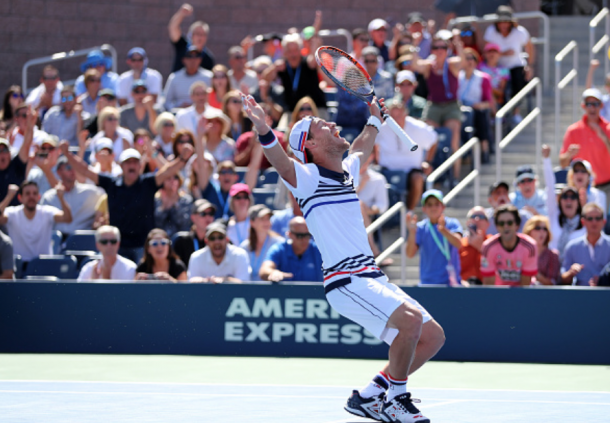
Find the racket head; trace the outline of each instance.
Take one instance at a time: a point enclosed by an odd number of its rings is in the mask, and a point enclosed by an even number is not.
[[[326,76],[330,79],[337,85],[351,94],[370,104],[368,97],[374,95],[374,88],[371,77],[361,64],[356,61],[351,55],[335,47],[329,46],[322,46],[317,49],[315,55],[316,61]]]

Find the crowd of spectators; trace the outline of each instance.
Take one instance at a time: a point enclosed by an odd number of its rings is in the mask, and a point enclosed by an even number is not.
[[[333,90],[332,82],[320,74],[314,54],[321,41],[322,12],[316,12],[312,26],[259,36],[264,54],[247,61],[256,41],[249,35],[227,51],[228,63],[218,64],[207,42],[212,26],[197,20],[183,33],[182,22],[195,11],[186,3],[170,18],[167,30],[174,52],[172,71],[165,80],[143,48],[135,46],[125,56],[129,70],[119,75],[111,71],[111,59],[95,49],[86,56],[74,85],[65,84],[54,65],[44,66],[38,87],[25,94],[18,85],[11,85],[4,96],[0,120],[0,277],[14,278],[12,256],[18,256],[25,272],[30,261],[53,252],[57,230],[60,244],[81,229],[95,230],[96,257],[82,264],[78,280],[154,280],[203,282],[322,281],[321,257],[294,196],[277,183],[274,203],[257,201],[263,175],[273,175],[256,133],[241,104],[241,93],[250,94],[261,104],[281,145],[290,153],[285,138],[294,124],[307,115],[335,121],[349,142],[360,133],[368,117],[368,106],[342,90]],[[370,74],[378,97],[384,98],[390,115],[421,147],[411,153],[388,127],[382,125],[371,160],[361,169],[359,192],[363,221],[367,226],[390,206],[387,175],[399,172],[408,213],[406,253],[410,258],[419,253],[421,285],[603,285],[610,276],[610,238],[603,233],[610,189],[610,124],[607,120],[609,96],[592,87],[592,75],[599,63],[592,61],[583,101],[584,117],[568,128],[559,157],[561,165],[569,170],[566,185],[557,185],[548,147],[543,148],[544,185],[529,164],[519,167],[513,184],[497,180],[489,189],[489,209],[478,205],[464,215],[465,227],[458,220],[446,216],[441,190],[424,190],[426,177],[434,170],[442,131],[449,133],[446,147],[455,152],[462,145],[463,121],[467,118],[481,143],[483,163],[493,154],[491,124],[495,112],[533,76],[534,50],[527,30],[518,24],[508,6],[497,9],[497,21],[480,34],[475,23],[445,30],[416,12],[408,14],[405,25],[378,19],[352,31],[353,55]],[[460,178],[461,161],[455,163],[449,188]],[[373,235],[369,240],[375,257],[381,252]],[[420,208],[425,218],[419,222],[414,210]],[[512,120],[520,122],[518,107]]]

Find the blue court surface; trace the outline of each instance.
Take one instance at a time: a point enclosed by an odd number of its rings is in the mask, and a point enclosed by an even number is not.
[[[351,415],[343,410],[343,405],[352,388],[340,386],[257,385],[158,383],[77,382],[68,381],[0,381],[0,423],[37,422],[51,423],[94,422],[178,422],[184,423],[219,422],[289,422],[344,423],[372,421]],[[413,396],[421,399],[420,410],[435,423],[458,423],[551,422],[555,423],[610,422],[610,393],[597,392],[529,391],[413,388]]]

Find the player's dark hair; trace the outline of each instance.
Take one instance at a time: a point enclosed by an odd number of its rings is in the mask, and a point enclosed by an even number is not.
[[[519,227],[521,223],[521,218],[518,210],[514,205],[510,204],[504,204],[496,209],[494,213],[494,222],[497,226],[498,219],[501,214],[504,213],[509,213],[513,214],[517,227]]]

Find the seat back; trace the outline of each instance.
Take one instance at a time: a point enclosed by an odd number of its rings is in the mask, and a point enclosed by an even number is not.
[[[95,237],[95,230],[77,230],[72,234],[67,237],[65,244],[65,250],[88,251],[98,251],[96,244]]]
[[[78,276],[77,267],[77,261],[74,256],[52,255],[42,255],[29,261],[25,274],[27,276],[54,276],[61,279],[74,279]]]
[[[275,190],[255,189],[252,194],[253,194],[255,204],[262,204],[269,208],[273,210],[275,209],[274,204],[275,194]]]
[[[273,168],[269,168],[264,171],[258,178],[257,187],[270,186],[275,186],[279,179],[279,175],[277,171]]]

